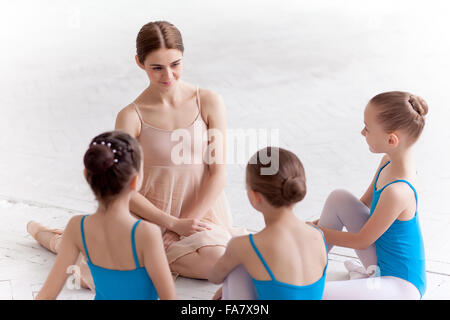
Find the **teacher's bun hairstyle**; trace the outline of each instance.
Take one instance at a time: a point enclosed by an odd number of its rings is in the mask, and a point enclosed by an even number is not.
[[[276,147],[267,147],[260,150],[252,156],[246,168],[246,180],[251,190],[258,192],[263,195],[266,200],[274,207],[280,207],[289,206],[303,200],[306,194],[306,180],[304,168],[298,157],[293,153],[285,149]],[[272,174],[263,174],[265,169],[272,167],[275,162],[279,168]]]
[[[136,43],[136,52],[139,62],[143,65],[147,55],[153,51],[161,48],[172,49],[177,49],[184,53],[184,47],[182,37],[180,31],[172,24],[166,21],[154,21],[146,24],[141,28],[137,36]]]
[[[95,137],[91,142],[84,156],[84,164],[86,171],[86,179],[98,200],[108,202],[110,198],[120,193],[131,181],[132,177],[136,175],[140,169],[142,156],[140,146],[136,139],[124,132],[120,131],[113,131],[103,133]]]

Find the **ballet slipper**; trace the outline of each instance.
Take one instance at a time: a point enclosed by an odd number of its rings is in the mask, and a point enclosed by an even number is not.
[[[180,274],[175,272],[171,272],[171,274],[174,282],[177,278],[178,278]]]
[[[349,278],[350,280],[359,279],[369,278],[370,277],[369,274],[365,274],[358,272],[353,271],[349,271]]]
[[[59,242],[58,240],[62,237],[63,231],[62,229],[53,229],[46,227],[41,224],[34,221],[30,221],[29,223],[28,221],[26,228],[28,233],[42,246],[51,251],[55,253],[57,253],[58,246]],[[38,236],[40,232],[46,232],[53,233],[54,235],[49,241],[48,239],[48,243],[44,243]]]
[[[34,238],[36,239],[37,232],[38,233],[44,231],[50,232],[60,235],[64,234],[62,229],[51,229],[47,227],[46,227],[39,223],[34,221],[29,221],[26,228],[28,233]]]
[[[367,275],[368,273],[364,267],[358,262],[360,261],[352,260],[346,260],[344,263],[344,265],[349,272],[354,272]]]

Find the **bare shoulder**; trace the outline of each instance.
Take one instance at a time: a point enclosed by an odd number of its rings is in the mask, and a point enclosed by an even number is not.
[[[144,242],[148,244],[153,242],[158,239],[162,239],[162,235],[160,227],[153,223],[143,220],[139,223],[139,227],[136,230],[136,237],[144,243]]]
[[[205,104],[209,105],[213,105],[213,106],[219,103],[223,103],[223,99],[221,95],[209,89],[201,88],[199,88],[199,94],[202,102],[202,106]]]
[[[75,243],[80,249],[82,245],[81,228],[81,223],[83,216],[84,215],[76,215],[71,218],[67,224],[64,231],[64,237],[74,243]]]
[[[220,115],[225,113],[225,106],[223,98],[220,94],[208,89],[201,88],[199,91],[202,113],[206,120],[216,115]]]
[[[233,237],[228,243],[227,247],[227,251],[231,254],[234,254],[239,255],[246,252],[246,251],[249,247],[250,243],[249,242],[249,236],[247,235],[243,235],[241,236]]]
[[[115,129],[124,131],[135,137],[139,136],[140,130],[140,120],[134,105],[130,104],[121,110],[117,115],[116,120]]]
[[[400,204],[405,204],[410,199],[411,195],[414,197],[414,192],[409,185],[403,182],[397,182],[389,185],[384,189],[381,195],[381,198],[384,194],[384,198],[388,198]]]
[[[65,232],[70,231],[80,230],[81,228],[81,221],[83,217],[83,215],[77,215],[70,218],[70,219],[66,226]]]

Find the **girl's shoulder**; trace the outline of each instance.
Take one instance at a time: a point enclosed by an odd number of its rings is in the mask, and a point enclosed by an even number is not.
[[[88,217],[88,215],[74,215],[76,216],[71,217],[69,221],[66,226],[66,232],[67,231],[68,231],[67,229],[74,230],[79,230],[81,233],[81,222],[85,216]]]
[[[230,239],[227,245],[227,249],[230,253],[241,254],[247,252],[251,247],[250,239],[250,235],[246,233],[246,235],[237,236]],[[252,234],[253,238],[256,234]]]
[[[159,239],[162,238],[162,233],[160,227],[155,224],[148,221],[142,219],[136,228],[135,235],[136,241],[138,241],[144,243],[150,244],[155,242],[155,239]]]
[[[68,223],[67,223],[64,231],[63,234],[66,239],[70,239],[73,242],[77,244],[77,246],[81,247],[82,242],[81,225],[82,220],[85,215],[78,215],[71,217]]]

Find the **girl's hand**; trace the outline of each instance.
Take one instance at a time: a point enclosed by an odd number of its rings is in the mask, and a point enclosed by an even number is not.
[[[169,230],[164,233],[163,238],[164,249],[167,250],[167,248],[175,242],[176,242],[180,240],[180,236],[174,232],[173,232]]]
[[[172,230],[176,233],[181,236],[189,236],[197,232],[208,230],[212,230],[209,224],[204,221],[199,219],[185,218],[179,218],[175,223],[172,228]]]
[[[222,300],[222,288],[224,287],[220,287],[216,292],[213,297],[212,300]]]

